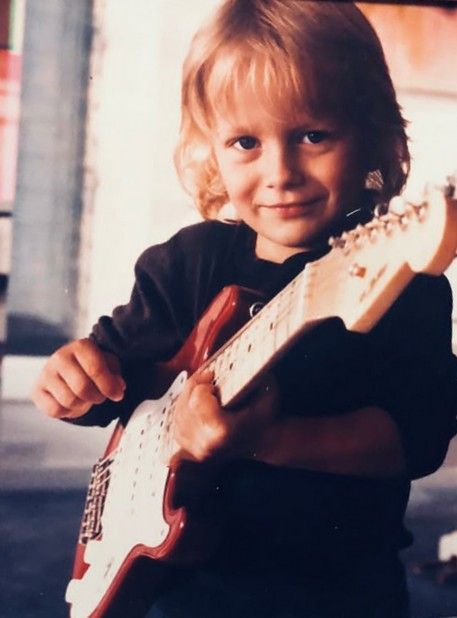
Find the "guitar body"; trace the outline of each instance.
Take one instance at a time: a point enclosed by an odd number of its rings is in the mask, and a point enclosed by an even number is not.
[[[168,430],[166,419],[174,402],[184,386],[188,375],[193,373],[250,318],[249,307],[260,300],[259,294],[233,286],[223,289],[195,327],[183,347],[173,359],[154,368],[153,400],[144,401],[132,414],[126,426],[118,423],[103,456],[95,467],[87,499],[71,580],[67,590],[66,600],[72,605],[70,613],[72,618],[118,618],[144,615],[151,602],[172,581],[173,565],[193,564],[210,556],[218,537],[217,523],[214,518],[214,477],[218,468],[211,464],[199,464],[183,460],[168,466],[162,449]]]

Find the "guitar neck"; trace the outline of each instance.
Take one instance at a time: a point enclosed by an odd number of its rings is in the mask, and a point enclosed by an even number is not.
[[[339,317],[349,331],[368,332],[386,312],[417,272],[440,275],[455,258],[457,243],[457,201],[447,190],[433,192],[427,201],[418,205],[406,204],[402,214],[391,212],[343,234],[340,238],[330,239],[332,250],[322,258],[311,263],[219,350],[203,367],[214,371],[222,405],[226,406],[238,403],[253,384],[301,334],[325,318]]]
[[[222,405],[233,405],[239,401],[260,375],[264,373],[303,331],[313,323],[312,316],[307,309],[307,288],[309,284],[308,267],[294,279],[239,331],[214,355],[207,362],[204,368],[214,371]]]

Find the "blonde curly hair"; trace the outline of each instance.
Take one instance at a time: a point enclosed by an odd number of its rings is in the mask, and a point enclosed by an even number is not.
[[[204,218],[214,218],[228,201],[211,145],[211,125],[216,111],[232,109],[242,88],[251,87],[272,110],[278,105],[284,113],[286,101],[290,111],[304,108],[317,117],[328,117],[354,130],[361,150],[360,160],[366,163],[366,172],[376,168],[382,173],[383,185],[375,199],[380,202],[387,202],[401,191],[409,172],[410,162],[404,119],[399,106],[380,42],[373,28],[360,10],[354,4],[305,0],[225,0],[194,36],[183,67],[181,128],[179,141],[175,153],[175,164],[183,186],[193,198],[198,209]]]

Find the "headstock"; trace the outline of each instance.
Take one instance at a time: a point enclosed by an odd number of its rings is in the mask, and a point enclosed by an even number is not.
[[[310,287],[308,291],[310,312],[313,318],[339,316],[350,330],[368,331],[381,317],[417,272],[440,275],[453,261],[457,248],[457,203],[454,183],[442,189],[428,188],[421,203],[404,203],[403,207],[398,208],[398,202],[390,206],[387,213],[336,238],[329,239],[333,250],[322,259],[308,266]]]

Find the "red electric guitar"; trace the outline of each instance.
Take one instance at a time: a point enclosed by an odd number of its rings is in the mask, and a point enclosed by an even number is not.
[[[145,400],[135,410],[126,426],[118,425],[103,456],[94,467],[82,523],[72,579],[68,586],[66,599],[71,605],[71,618],[109,618],[142,615],[151,596],[158,594],[173,566],[199,561],[210,553],[216,524],[200,509],[185,510],[177,498],[187,486],[187,495],[199,495],[212,468],[206,464],[189,465],[176,458],[169,464],[171,458],[178,450],[171,429],[175,402],[190,374],[203,367],[214,370],[222,404],[232,405],[242,398],[259,378],[296,339],[322,319],[340,317],[348,330],[369,332],[417,272],[440,275],[454,259],[457,246],[457,204],[454,185],[443,191],[433,192],[421,205],[406,204],[401,212],[390,212],[329,241],[333,249],[321,259],[310,264],[271,301],[256,313],[257,298],[251,293],[235,287],[224,288],[195,327],[187,342],[173,360],[158,367],[157,400]],[[132,583],[140,584],[141,594],[133,592]]]

